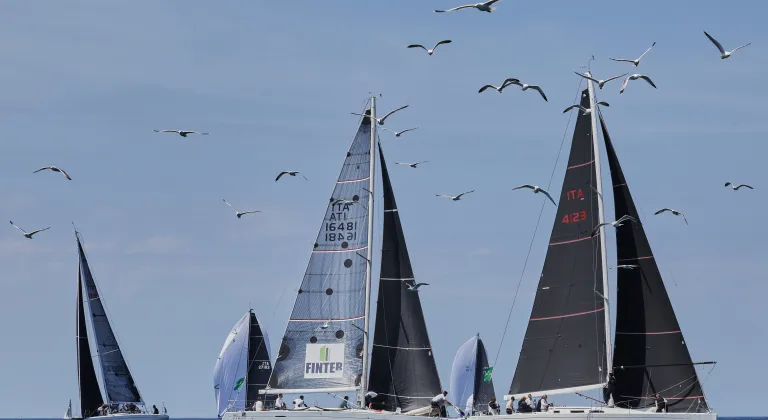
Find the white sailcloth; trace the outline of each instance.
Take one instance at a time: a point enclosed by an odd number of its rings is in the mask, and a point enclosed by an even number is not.
[[[247,312],[236,324],[227,337],[216,363],[214,370],[214,386],[218,415],[221,416],[227,409],[240,410],[245,409],[245,383],[248,367],[248,347],[250,312]]]
[[[451,399],[458,402],[466,402],[466,413],[472,413],[472,409],[474,400],[474,393],[476,373],[478,336],[473,336],[459,348],[453,362],[450,381],[450,391]]]

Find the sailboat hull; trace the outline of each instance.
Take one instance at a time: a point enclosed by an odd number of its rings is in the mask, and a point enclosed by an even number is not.
[[[169,416],[162,414],[145,414],[119,413],[107,414],[109,415],[104,416],[90,417],[93,418],[103,419],[120,420],[169,420]]]

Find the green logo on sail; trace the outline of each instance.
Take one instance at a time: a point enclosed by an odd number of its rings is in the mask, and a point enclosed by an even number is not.
[[[492,378],[493,367],[488,367],[483,369],[483,381],[486,382],[490,382]]]
[[[330,350],[327,346],[323,345],[320,349],[320,355],[319,360],[325,362],[329,361],[330,355]]]
[[[245,377],[243,377],[238,380],[235,385],[234,390],[236,390],[236,391],[241,389],[243,384],[245,380]]]

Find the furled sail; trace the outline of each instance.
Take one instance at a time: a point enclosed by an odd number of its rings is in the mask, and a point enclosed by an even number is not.
[[[95,282],[93,278],[79,237],[78,238],[78,245],[80,260],[80,267],[87,294],[95,342],[97,347],[100,364],[103,376],[104,386],[108,401],[114,403],[125,403],[130,402],[143,405],[143,401],[128,367],[109,322]]]
[[[488,403],[495,393],[490,373],[486,379],[486,374],[489,364],[485,348],[478,335],[471,338],[460,347],[453,361],[450,386],[450,396],[453,401],[468,414],[475,412],[488,412]]]
[[[78,266],[77,299],[77,329],[76,333],[77,339],[78,375],[80,402],[81,418],[85,418],[95,416],[99,407],[104,403],[99,387],[90,347],[86,324],[85,312],[83,298],[82,268]],[[71,410],[71,400],[70,402],[70,412]]]
[[[364,342],[367,259],[369,210],[367,206],[370,187],[370,148],[371,120],[364,117],[349,150],[332,194],[322,223],[281,344],[269,383],[268,392],[351,392],[361,385]]]
[[[379,395],[373,402],[381,408],[393,412],[398,408],[405,412],[430,405],[431,398],[441,391],[439,378],[423,314],[418,292],[408,290],[415,282],[396,203],[382,150],[379,144],[384,199],[383,234],[381,268],[375,328],[371,358],[370,380],[368,388]]]
[[[235,325],[228,335],[216,363],[214,370],[214,387],[217,405],[217,412],[220,417],[227,411],[243,410],[245,406],[245,385],[248,363],[248,332],[250,320],[250,313],[246,313]]]
[[[269,379],[271,375],[272,369],[269,353],[268,341],[259,324],[254,311],[249,311],[248,350],[246,387],[246,406],[252,407],[256,400],[273,400],[277,397],[273,395],[259,396],[259,391],[266,388]]]
[[[538,395],[576,392],[600,387],[605,380],[606,372],[605,314],[602,278],[602,255],[599,236],[591,237],[592,230],[599,224],[597,185],[591,119],[589,114],[579,111],[573,135],[571,149],[553,229],[514,377],[509,391],[510,395],[529,394]],[[589,90],[582,91],[580,105],[585,108],[590,108]]]
[[[613,393],[615,403],[620,407],[643,408],[654,405],[653,395],[658,392],[667,400],[668,412],[686,412],[707,411],[707,404],[698,377],[646,235],[640,223],[625,223],[616,227],[617,255],[617,264],[636,267],[617,270],[617,287],[615,347],[613,364],[616,382]],[[616,218],[627,215],[640,219],[605,124],[601,115],[600,119],[612,178]]]

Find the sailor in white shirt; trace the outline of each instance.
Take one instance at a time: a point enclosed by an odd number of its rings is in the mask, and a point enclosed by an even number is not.
[[[294,409],[305,408],[307,408],[307,405],[305,404],[303,395],[301,395],[301,396],[293,401],[294,407]]]
[[[545,412],[548,410],[549,404],[547,400],[547,396],[545,393],[540,399],[539,401],[540,409],[541,412]]]
[[[444,391],[440,394],[439,394],[432,398],[431,403],[432,410],[431,411],[430,416],[437,417],[442,417],[443,415],[444,406],[446,405],[454,406],[451,402],[446,399],[448,392]]]
[[[263,403],[261,400],[257,400],[253,405],[253,411],[263,411]]]
[[[377,397],[378,395],[375,391],[370,391],[365,394],[364,402],[365,408],[372,409],[372,403],[373,399]]]
[[[275,402],[275,409],[278,410],[282,410],[286,409],[286,405],[283,398],[283,394],[281,392],[278,396],[278,397]]]

